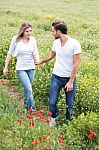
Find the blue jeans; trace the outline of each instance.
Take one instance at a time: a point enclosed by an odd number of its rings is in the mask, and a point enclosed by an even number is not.
[[[69,120],[70,120],[71,117],[74,113],[75,101],[76,85],[76,78],[74,81],[73,86],[73,90],[69,92],[66,92],[65,86],[68,81],[69,81],[70,77],[60,77],[56,75],[52,74],[51,82],[50,86],[49,101],[48,100],[49,109],[52,113],[52,117],[55,118],[58,116],[57,104],[60,91],[63,87],[64,90],[66,99],[66,119]]]
[[[33,97],[32,84],[34,77],[35,72],[34,69],[30,69],[32,70],[17,70],[17,73],[19,80],[21,83],[24,89],[24,104],[26,109],[32,108],[31,107],[35,109],[35,102]]]

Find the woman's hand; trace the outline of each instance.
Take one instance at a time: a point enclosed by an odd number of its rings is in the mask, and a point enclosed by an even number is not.
[[[4,68],[3,73],[6,78],[8,75],[8,66],[11,59],[12,55],[8,54],[7,55]]]
[[[8,77],[8,68],[4,68],[3,73],[5,77]]]

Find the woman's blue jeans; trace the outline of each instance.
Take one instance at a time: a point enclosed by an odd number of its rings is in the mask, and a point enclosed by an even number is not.
[[[55,118],[58,116],[57,104],[60,91],[63,87],[64,90],[66,99],[66,120],[70,120],[71,116],[74,114],[75,102],[76,85],[76,78],[74,81],[73,86],[73,90],[69,92],[66,92],[65,86],[68,81],[69,81],[70,77],[60,77],[56,75],[52,74],[51,82],[50,86],[49,101],[48,100],[49,109],[52,113],[52,117]]]
[[[32,84],[34,77],[35,72],[34,69],[30,69],[32,70],[17,70],[17,73],[19,80],[21,83],[24,89],[24,102],[25,108],[30,109],[28,108],[32,108],[31,107],[35,109],[35,102],[33,97]]]

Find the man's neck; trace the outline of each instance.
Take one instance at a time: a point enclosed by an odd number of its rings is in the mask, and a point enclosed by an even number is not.
[[[64,34],[62,34],[60,38],[61,44],[61,46],[64,46],[68,40],[69,36],[68,36]]]

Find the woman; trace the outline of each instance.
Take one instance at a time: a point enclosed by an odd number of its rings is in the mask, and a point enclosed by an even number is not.
[[[35,112],[36,110],[35,103],[32,92],[32,83],[34,78],[35,70],[34,60],[35,59],[37,62],[39,59],[39,54],[37,48],[36,40],[32,35],[32,26],[28,23],[23,23],[19,31],[18,35],[13,37],[10,45],[9,50],[7,54],[5,65],[3,72],[6,77],[8,76],[8,66],[12,56],[17,58],[16,69],[16,70],[19,80],[23,86],[24,90],[24,104],[26,109],[34,108],[33,109]],[[33,60],[33,56],[34,58]]]

